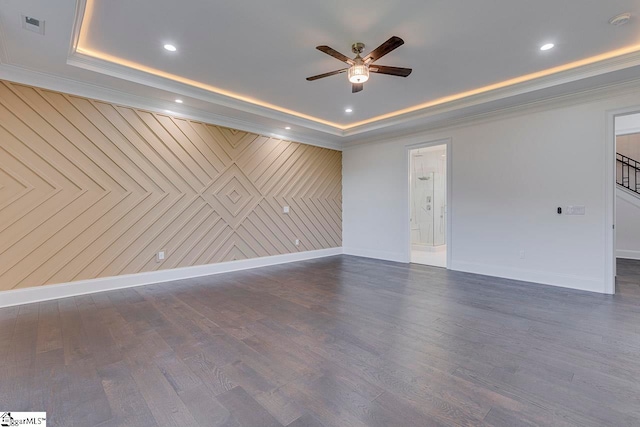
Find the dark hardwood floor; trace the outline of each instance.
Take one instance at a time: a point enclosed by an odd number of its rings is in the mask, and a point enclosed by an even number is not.
[[[639,426],[640,420],[640,262],[622,261],[619,267],[619,293],[612,297],[461,273],[415,265],[405,265],[346,256],[325,259],[40,303],[0,310],[0,410],[48,412],[50,426],[396,426]]]

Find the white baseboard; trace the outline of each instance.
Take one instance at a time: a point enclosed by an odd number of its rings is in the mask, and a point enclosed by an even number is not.
[[[265,257],[196,266],[101,278],[21,289],[0,292],[0,307],[6,307],[80,295],[158,283],[192,278],[287,263],[338,255],[343,253],[343,248],[334,248]]]
[[[397,252],[391,252],[375,250],[356,248],[344,248],[342,252],[346,255],[350,255],[363,257],[405,263],[409,263],[408,254]]]
[[[616,257],[619,258],[638,260],[640,260],[640,251],[630,250],[622,250],[618,249],[616,252]]]
[[[461,261],[452,261],[450,268],[451,270],[509,279],[542,284],[573,289],[601,293],[605,293],[606,286],[603,279],[585,276],[572,275],[553,273],[542,271],[528,270],[516,268]]]

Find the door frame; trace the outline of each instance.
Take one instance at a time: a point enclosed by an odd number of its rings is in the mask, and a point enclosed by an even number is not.
[[[417,149],[442,145],[446,146],[446,226],[445,230],[446,254],[446,268],[451,270],[451,262],[453,245],[452,244],[453,229],[452,216],[453,211],[452,194],[453,187],[452,182],[453,163],[452,138],[444,138],[436,140],[405,145],[405,176],[407,180],[407,197],[406,210],[407,226],[405,238],[407,251],[407,263],[411,263],[411,179],[411,151]]]
[[[634,106],[611,110],[606,111],[606,128],[605,161],[606,161],[604,182],[605,184],[604,194],[605,200],[605,219],[604,223],[605,241],[605,270],[604,275],[605,293],[610,294],[615,294],[616,260],[617,260],[616,241],[616,192],[617,188],[616,179],[616,133],[615,118],[621,116],[636,114],[640,114],[640,106]]]

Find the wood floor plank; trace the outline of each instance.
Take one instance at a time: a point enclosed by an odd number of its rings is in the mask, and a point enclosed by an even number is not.
[[[0,309],[0,341],[10,344],[0,346],[0,402],[10,410],[46,410],[53,425],[93,427],[217,426],[234,427],[288,426],[296,427],[391,426],[551,426],[555,427],[640,426],[640,271],[640,261],[619,260],[616,296],[612,297],[441,269],[347,256],[337,256],[270,267]]]
[[[112,425],[134,426],[147,427],[154,427],[158,425],[154,419],[142,395],[136,386],[125,361],[120,361],[106,366],[99,369],[99,373],[104,390],[110,405],[113,420]]]
[[[246,427],[258,426],[267,427],[283,427],[280,423],[251,397],[242,387],[237,387],[218,396],[219,401],[223,404],[238,421],[241,426]]]
[[[54,300],[39,303],[39,318],[38,339],[36,352],[38,353],[51,351],[63,348],[61,323],[58,308],[58,302]]]

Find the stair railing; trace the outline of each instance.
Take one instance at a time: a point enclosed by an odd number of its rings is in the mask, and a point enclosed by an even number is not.
[[[617,184],[640,195],[640,162],[616,152],[616,180]]]

